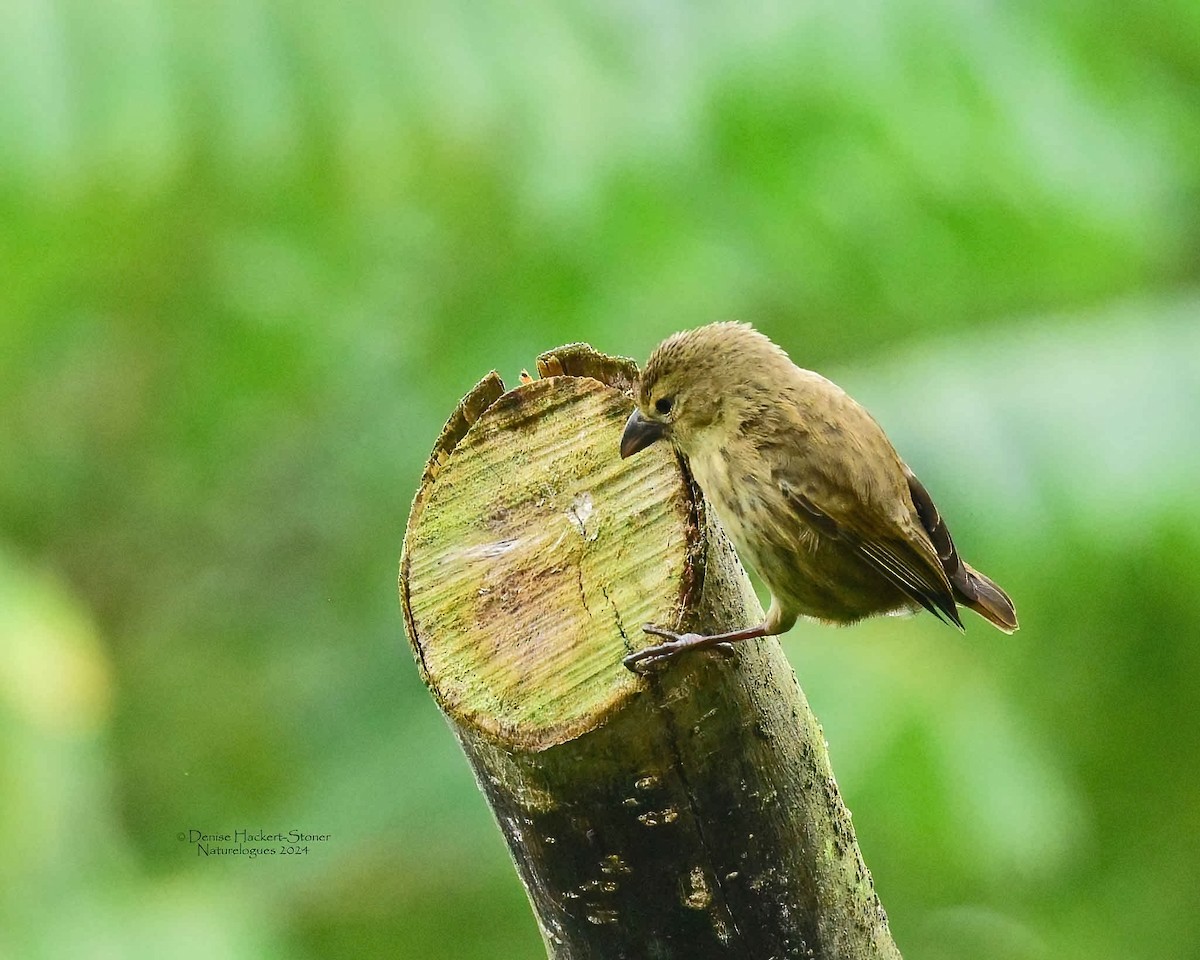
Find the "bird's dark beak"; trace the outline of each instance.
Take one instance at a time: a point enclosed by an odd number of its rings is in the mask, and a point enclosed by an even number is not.
[[[639,410],[635,408],[626,423],[620,442],[620,456],[623,460],[652,444],[664,436],[664,428],[662,424],[644,418]]]

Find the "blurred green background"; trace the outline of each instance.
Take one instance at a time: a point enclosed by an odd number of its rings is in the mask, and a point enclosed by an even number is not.
[[[783,641],[825,730],[863,848],[906,959],[1200,957],[1200,650],[1196,594],[1200,579],[1200,5],[866,0],[845,4],[360,2],[5,0],[0,26],[0,957],[536,958],[544,955],[525,897],[464,760],[418,677],[404,640],[394,583],[406,513],[425,457],[456,400],[492,366],[510,380],[541,351],[574,339],[641,359],[670,331],[720,318],[746,318],[867,403],[937,498],[963,552],[1016,597],[1024,629],[1007,639],[973,618],[964,639],[927,617],[834,631],[802,625]],[[179,833],[244,829],[331,833],[306,858],[202,860]]]

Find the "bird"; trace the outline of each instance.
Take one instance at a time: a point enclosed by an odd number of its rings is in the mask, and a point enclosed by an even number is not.
[[[735,642],[785,633],[801,616],[840,626],[878,615],[925,610],[963,631],[959,605],[972,610],[1007,634],[1019,628],[1014,603],[997,584],[962,560],[934,501],[867,410],[829,379],[794,364],[783,349],[747,323],[724,321],[676,333],[656,346],[634,386],[635,407],[624,426],[618,450],[623,460],[659,441],[668,441],[686,461],[692,475],[742,559],[755,568],[772,597],[763,623],[714,635],[680,633],[647,623],[642,631],[663,641],[629,654],[622,662],[639,673],[690,651],[715,648],[729,655]]]

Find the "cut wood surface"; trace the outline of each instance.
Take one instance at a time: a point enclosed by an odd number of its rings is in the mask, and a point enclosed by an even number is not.
[[[435,446],[410,515],[399,582],[407,630],[423,677],[462,745],[512,852],[551,958],[897,958],[897,952],[832,774],[822,735],[776,639],[741,643],[731,659],[709,652],[685,657],[645,677],[627,671],[621,657],[647,644],[642,623],[714,633],[761,620],[761,609],[738,559],[681,463],[665,443],[623,462],[616,453],[637,366],[572,344],[539,357],[540,378],[507,392],[493,372],[461,402]]]

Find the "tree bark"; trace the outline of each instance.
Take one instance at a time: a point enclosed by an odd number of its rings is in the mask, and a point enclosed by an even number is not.
[[[647,644],[643,622],[710,633],[759,623],[762,611],[738,559],[682,463],[664,443],[622,462],[616,453],[637,365],[572,344],[538,358],[540,378],[506,391],[494,371],[457,408],[434,449],[412,508],[401,562],[400,589],[407,630],[421,673],[461,744],[498,821],[533,906],[549,956],[555,960],[634,958],[821,958],[851,960],[899,957],[829,765],[824,738],[776,639],[740,643],[729,660],[714,652],[689,655],[645,677],[624,668],[621,657]]]

